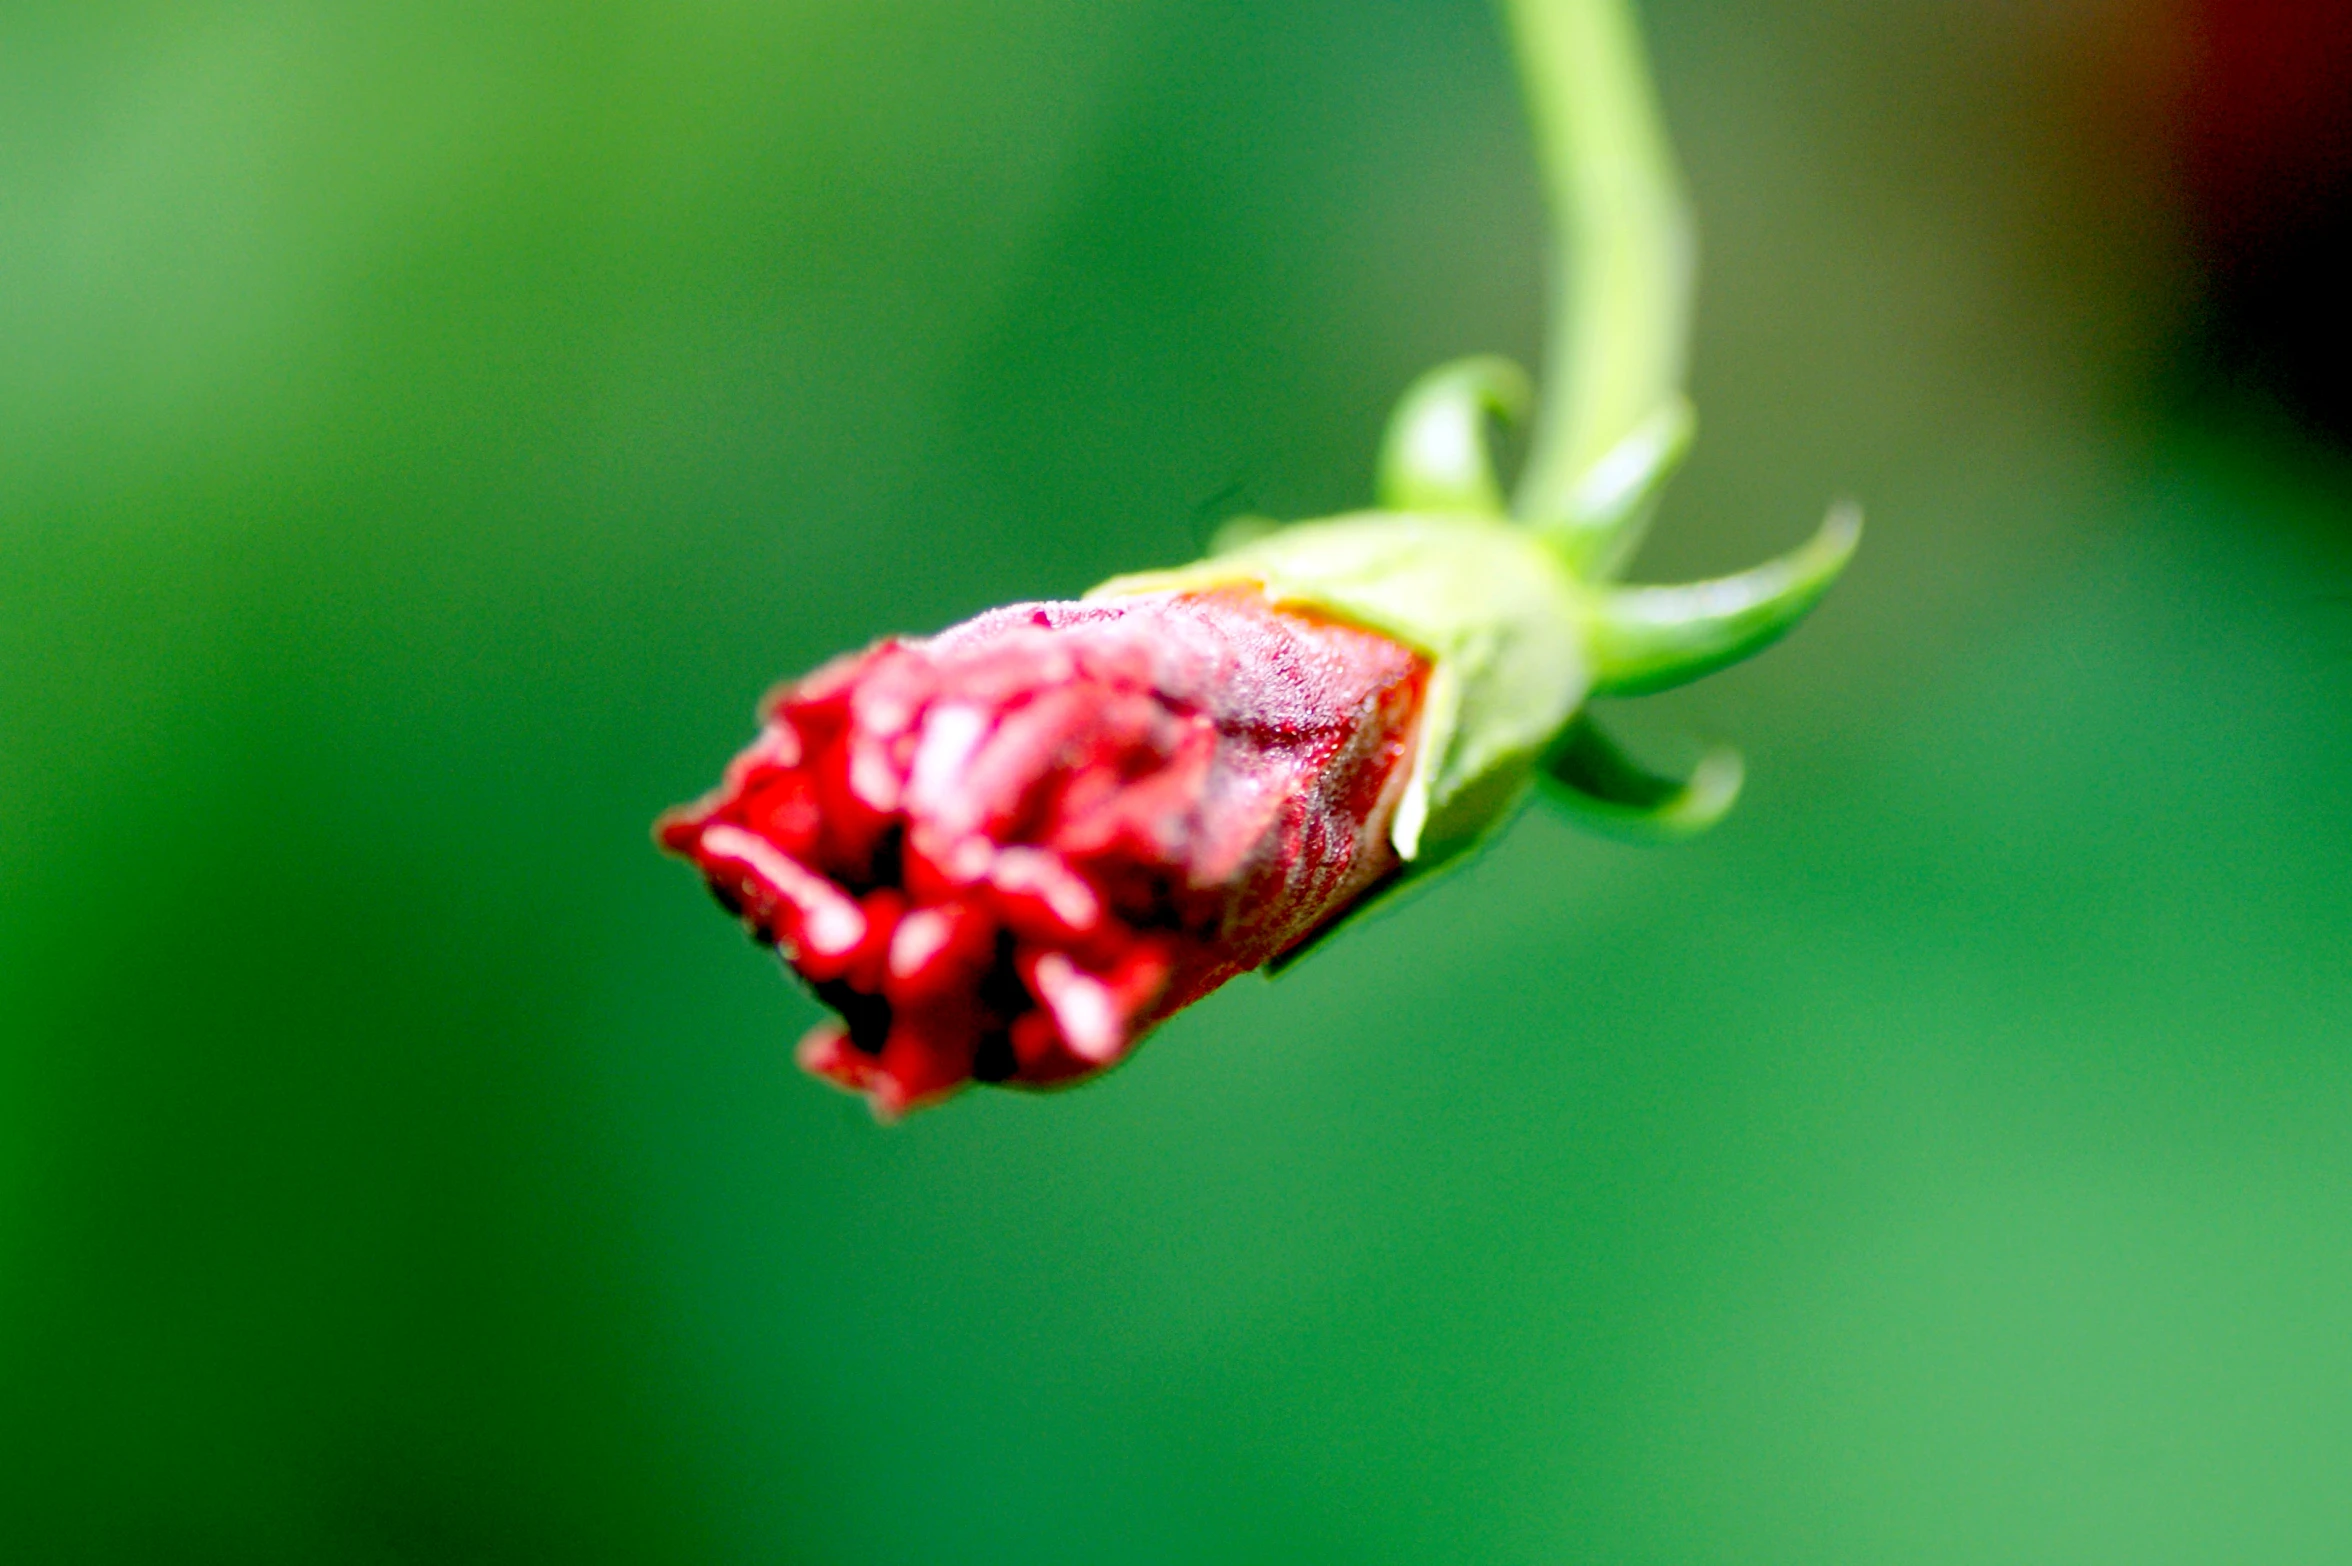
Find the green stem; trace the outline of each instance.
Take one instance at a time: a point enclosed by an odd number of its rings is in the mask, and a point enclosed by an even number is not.
[[[1553,228],[1554,251],[1544,395],[1515,509],[1586,576],[1612,577],[1632,553],[1654,497],[1656,482],[1626,483],[1621,468],[1647,466],[1653,481],[1681,452],[1690,419],[1682,394],[1694,263],[1693,227],[1628,0],[1504,0],[1533,126]]]

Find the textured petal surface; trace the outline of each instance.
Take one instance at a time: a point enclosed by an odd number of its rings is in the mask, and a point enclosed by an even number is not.
[[[892,640],[831,664],[769,698],[764,731],[731,765],[715,794],[663,818],[659,840],[702,870],[716,895],[841,1014],[802,1041],[801,1064],[895,1116],[978,1080],[1039,1087],[1076,1080],[1118,1063],[1157,1020],[1305,940],[1398,868],[1387,830],[1407,776],[1428,668],[1414,651],[1378,633],[1270,605],[1254,590],[1235,589],[1002,608],[927,640]]]

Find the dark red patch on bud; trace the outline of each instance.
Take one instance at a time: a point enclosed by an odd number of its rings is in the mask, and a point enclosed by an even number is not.
[[[782,954],[840,1016],[803,1039],[801,1063],[893,1116],[977,1080],[1035,1086],[1065,1083],[1114,1065],[1153,1024],[1231,978],[1298,946],[1398,867],[1388,828],[1407,777],[1428,666],[1413,650],[1374,632],[1271,605],[1252,589],[1002,608],[928,640],[892,640],[835,662],[774,695],[761,736],[730,765],[720,791],[660,822],[660,843],[700,867],[721,902]]]

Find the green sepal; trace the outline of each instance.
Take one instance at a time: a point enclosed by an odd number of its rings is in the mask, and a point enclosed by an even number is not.
[[[1737,750],[1720,746],[1704,755],[1687,780],[1658,776],[1629,755],[1598,726],[1589,711],[1583,711],[1568,724],[1545,755],[1541,772],[1545,797],[1589,830],[1626,841],[1651,844],[1684,840],[1710,828],[1728,814],[1742,787],[1744,767]]]
[[[1682,585],[1605,588],[1597,594],[1592,607],[1592,649],[1595,662],[1595,695],[1647,694],[1681,685],[1748,657],[1785,634],[1814,607],[1843,570],[1858,544],[1861,526],[1858,508],[1842,505],[1833,509],[1812,539],[1780,558],[1731,576]]]
[[[1208,542],[1208,552],[1211,557],[1229,553],[1272,534],[1285,525],[1278,519],[1254,513],[1244,513],[1230,517],[1215,529]]]
[[[1569,492],[1565,512],[1554,518],[1521,518],[1542,534],[1580,577],[1594,582],[1616,577],[1639,546],[1665,486],[1679,468],[1696,436],[1696,413],[1688,399],[1676,394],[1659,405],[1587,469]]]
[[[1277,604],[1311,607],[1395,637],[1432,660],[1414,769],[1392,827],[1394,846],[1415,877],[1467,848],[1520,802],[1549,743],[1581,704],[1591,684],[1589,595],[1533,532],[1472,514],[1361,513],[1291,526],[1191,566],[1112,579],[1087,595],[1095,599],[1253,583]]]
[[[1487,439],[1490,419],[1516,425],[1533,403],[1533,385],[1524,371],[1508,360],[1489,355],[1450,362],[1426,373],[1409,388],[1390,418],[1379,461],[1377,491],[1382,509],[1404,512],[1470,512],[1488,516],[1501,516],[1508,506]]]

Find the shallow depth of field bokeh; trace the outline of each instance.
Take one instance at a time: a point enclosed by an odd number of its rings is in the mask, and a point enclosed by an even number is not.
[[[2265,185],[2229,157],[2344,122],[2238,126],[2190,2],[1650,4],[1661,85],[1704,221],[1696,450],[1642,565],[1662,577],[1737,567],[1801,537],[1837,495],[1868,506],[1863,554],[1817,618],[1760,661],[1621,718],[1661,760],[1728,737],[1750,757],[1750,793],[1717,834],[1669,852],[1595,842],[1531,812],[1470,869],[1270,984],[1247,979],[1175,1021],[1107,1082],[1042,1100],[983,1091],[888,1132],[788,1064],[815,1010],[647,840],[653,813],[712,781],[766,684],[864,640],[1186,557],[1232,511],[1308,516],[1361,503],[1388,402],[1438,358],[1537,345],[1541,217],[1500,36],[1480,0],[604,1],[19,0],[0,14],[0,1558],[29,1562],[2298,1562],[2352,1555],[2352,473],[2310,345],[2331,290],[2271,321],[2259,218],[2343,171]]]

